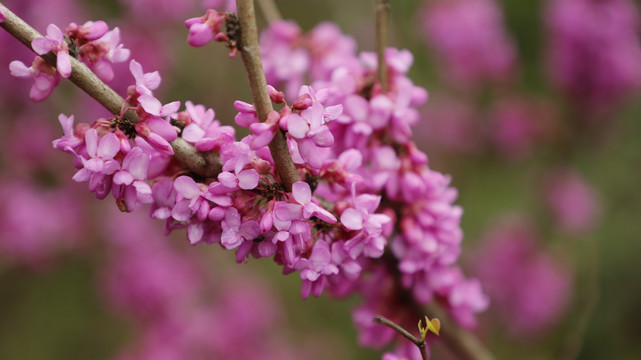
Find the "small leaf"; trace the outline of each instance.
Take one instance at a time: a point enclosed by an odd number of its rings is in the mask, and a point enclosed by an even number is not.
[[[422,325],[422,319],[419,319],[418,328],[421,336],[421,340],[424,340],[428,331],[428,329],[426,326],[425,329]]]
[[[427,328],[432,332],[438,336],[440,331],[440,320],[436,318],[435,318],[428,322],[427,323]],[[427,321],[427,316],[426,319]]]

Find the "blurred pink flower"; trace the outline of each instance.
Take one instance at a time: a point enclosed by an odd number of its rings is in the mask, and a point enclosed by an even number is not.
[[[572,284],[570,274],[564,265],[540,247],[539,239],[534,230],[519,220],[505,219],[486,232],[481,250],[476,255],[476,274],[480,279],[491,300],[491,308],[498,313],[512,335],[516,337],[527,337],[543,333],[559,321],[567,307]]]

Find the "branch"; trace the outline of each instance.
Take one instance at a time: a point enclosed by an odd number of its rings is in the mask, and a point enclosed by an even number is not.
[[[267,118],[269,113],[273,111],[272,104],[268,93],[266,80],[262,65],[258,43],[258,35],[253,0],[237,0],[237,8],[240,25],[241,37],[239,47],[247,74],[254,104],[259,120],[263,123]],[[287,191],[291,191],[293,183],[301,180],[290,155],[288,145],[283,131],[277,131],[276,135],[269,145],[270,152],[274,160],[277,171]]]
[[[375,0],[376,22],[376,49],[378,57],[378,70],[377,75],[383,92],[388,92],[388,71],[385,59],[385,51],[388,41],[388,31],[389,7],[390,9],[389,1],[391,0]]]
[[[275,0],[257,0],[262,13],[266,21],[270,24],[283,19],[282,17],[274,1]]]
[[[405,329],[392,321],[380,315],[375,315],[374,322],[382,324],[387,326],[391,328],[396,331],[403,336],[414,343],[419,349],[421,353],[423,360],[429,360],[429,356],[426,347],[426,343],[424,339],[420,339],[416,337],[410,333]]]
[[[440,331],[440,336],[444,341],[449,349],[455,353],[459,359],[480,360],[496,360],[490,352],[473,334],[459,326],[432,301],[425,307],[428,313],[433,317],[439,318],[443,325]]]
[[[101,80],[83,63],[72,57],[71,58],[72,73],[68,79],[74,84],[98,102],[114,115],[119,116],[125,100]],[[175,158],[181,162],[191,171],[201,176],[206,177],[216,176],[222,167],[217,154],[206,154],[199,151],[181,138],[178,138],[171,143]],[[7,32],[33,51],[30,43],[35,39],[43,36],[1,3],[0,7],[6,15],[5,21],[0,24]],[[50,66],[56,67],[56,55],[51,52],[41,56]],[[134,110],[128,110],[123,116],[132,123],[138,123],[138,117]]]

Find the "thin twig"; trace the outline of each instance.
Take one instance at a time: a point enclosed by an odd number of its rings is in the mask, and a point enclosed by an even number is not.
[[[237,0],[237,4],[238,16],[240,24],[241,40],[239,46],[249,82],[253,100],[259,120],[263,123],[267,118],[269,113],[273,111],[272,105],[267,88],[265,76],[262,65],[258,42],[258,34],[253,0]],[[269,145],[270,152],[274,160],[275,165],[279,175],[287,191],[291,191],[293,183],[301,179],[292,160],[284,133],[278,129],[274,138]]]
[[[592,239],[587,245],[588,247],[586,257],[588,273],[585,281],[587,282],[582,304],[578,310],[578,316],[575,324],[568,333],[568,339],[563,350],[561,359],[568,360],[573,360],[579,358],[581,351],[586,330],[589,326],[590,320],[596,309],[599,302],[600,294],[600,285],[599,280],[600,266],[598,244]]]
[[[72,57],[71,58],[72,71],[69,80],[78,87],[93,98],[114,115],[119,116],[125,102],[123,98],[101,80],[83,63]],[[222,168],[217,154],[206,154],[199,151],[181,138],[178,138],[171,143],[175,158],[181,162],[191,171],[201,176],[206,177],[216,176]],[[1,3],[0,7],[6,15],[5,21],[0,24],[7,32],[33,51],[30,43],[35,39],[43,36]],[[41,56],[51,66],[56,67],[56,55],[51,52]],[[128,110],[123,116],[132,123],[138,123],[138,117],[134,110]]]
[[[274,0],[257,0],[262,13],[267,23],[273,23],[277,21],[282,20],[282,16],[279,11],[278,7],[276,5]]]
[[[388,38],[389,7],[390,9],[389,0],[375,0],[376,24],[376,49],[378,57],[378,71],[377,73],[381,88],[383,92],[388,92],[388,71],[385,59],[385,49],[387,48]]]
[[[481,360],[495,360],[494,356],[490,353],[488,349],[481,344],[475,336],[468,331],[460,327],[432,301],[425,308],[428,314],[439,319],[442,324],[439,337],[443,339],[447,347],[456,354],[458,359]]]
[[[399,325],[388,319],[380,315],[376,315],[374,318],[374,322],[382,324],[387,326],[391,328],[406,338],[411,341],[418,347],[421,354],[423,360],[429,360],[429,356],[426,347],[426,343],[424,339],[420,339],[416,337],[410,333],[405,329]]]

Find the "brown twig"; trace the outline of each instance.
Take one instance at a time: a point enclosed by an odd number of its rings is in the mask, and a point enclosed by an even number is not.
[[[442,324],[439,337],[443,339],[447,347],[455,353],[458,359],[475,360],[494,360],[495,358],[486,347],[481,344],[475,336],[468,331],[460,327],[432,301],[424,308],[431,316],[439,319]]]
[[[259,120],[263,123],[267,118],[269,113],[273,111],[272,105],[267,88],[265,76],[262,65],[258,42],[258,34],[253,0],[237,0],[237,8],[240,25],[241,39],[239,47],[247,74],[254,104]],[[287,191],[291,191],[293,183],[301,179],[292,160],[284,133],[278,129],[274,138],[269,145],[270,152],[274,160],[277,171]]]
[[[426,348],[426,343],[424,339],[420,339],[416,337],[410,333],[405,329],[399,325],[388,319],[380,315],[376,315],[374,318],[374,322],[382,324],[387,326],[391,328],[406,338],[414,343],[419,349],[421,353],[423,360],[429,360],[429,355]]]
[[[72,57],[71,58],[72,71],[69,80],[78,87],[93,98],[114,115],[119,116],[125,100],[101,80],[83,63]],[[206,154],[199,151],[181,138],[178,138],[171,143],[175,158],[181,162],[191,171],[201,176],[206,177],[216,176],[222,168],[217,154]],[[0,7],[6,15],[5,21],[0,24],[7,32],[33,51],[30,43],[35,39],[43,36],[1,3]],[[51,66],[56,67],[56,55],[51,52],[41,56]],[[123,116],[131,123],[138,123],[137,114],[132,110],[128,110]]]
[[[383,92],[388,92],[388,71],[385,59],[385,49],[387,48],[388,38],[389,7],[390,9],[389,0],[375,0],[376,24],[376,49],[378,57],[378,71],[377,73],[381,88]]]
[[[273,0],[257,0],[262,13],[267,23],[272,23],[283,19],[280,13],[278,8]]]

